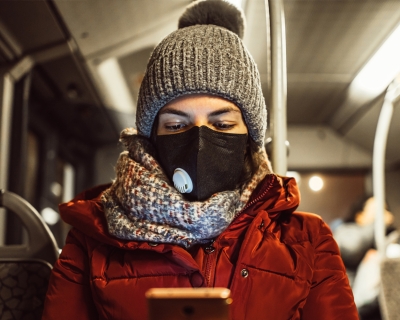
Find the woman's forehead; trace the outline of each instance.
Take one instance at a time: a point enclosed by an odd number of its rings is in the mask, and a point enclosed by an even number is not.
[[[230,109],[228,110],[241,112],[239,108],[235,104],[228,100],[221,97],[207,94],[189,94],[175,99],[167,104],[160,110],[159,114],[165,113],[168,109],[199,111],[208,111],[217,110],[223,108]]]

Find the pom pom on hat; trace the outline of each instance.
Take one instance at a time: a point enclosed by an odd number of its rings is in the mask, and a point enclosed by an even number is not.
[[[188,6],[186,10],[179,19],[178,27],[179,29],[195,25],[205,25],[210,24],[225,28],[233,32],[239,36],[243,40],[245,24],[245,18],[243,12],[235,6],[223,0],[199,0]]]

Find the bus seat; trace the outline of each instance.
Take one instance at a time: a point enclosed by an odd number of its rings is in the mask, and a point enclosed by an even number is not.
[[[38,212],[25,200],[19,196],[11,192],[0,190],[0,207],[5,208],[18,215],[27,230],[29,240],[27,244],[17,245],[0,246],[0,319],[41,319],[44,302],[52,267],[58,257],[59,252],[57,244],[53,235]]]
[[[0,319],[28,319],[37,320],[41,319],[47,289],[52,267],[49,263],[38,259],[8,259],[0,258]]]
[[[385,258],[381,263],[381,295],[380,300],[383,318],[386,320],[392,320],[399,319],[400,311],[400,298],[400,258]]]

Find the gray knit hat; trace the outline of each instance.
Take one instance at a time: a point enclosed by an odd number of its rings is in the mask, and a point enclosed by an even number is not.
[[[219,19],[212,19],[213,16],[226,14],[226,10],[217,10],[222,6],[229,6],[229,12],[233,9],[240,15],[240,11],[228,3],[220,0],[197,1],[194,5],[189,6],[182,17],[188,17],[195,9],[196,17],[203,16],[203,22],[194,21],[192,25],[181,28],[167,36],[154,50],[148,63],[146,72],[140,88],[137,107],[136,124],[139,134],[146,137],[150,137],[155,119],[160,109],[169,102],[183,95],[199,93],[215,95],[226,99],[238,106],[241,110],[250,135],[259,147],[263,147],[266,128],[266,116],[267,112],[262,90],[257,66],[238,35],[227,29],[236,30]],[[222,26],[215,25],[218,23],[223,24]]]

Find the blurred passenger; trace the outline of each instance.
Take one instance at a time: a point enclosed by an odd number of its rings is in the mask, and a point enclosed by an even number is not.
[[[329,223],[329,226],[332,232],[336,232],[335,231],[339,225],[340,226],[343,222],[344,224],[344,220],[341,218],[337,218],[333,220]]]
[[[340,225],[335,229],[334,234],[336,240],[339,246],[341,254],[353,291],[355,300],[360,316],[362,320],[370,320],[381,319],[381,315],[378,301],[380,278],[380,273],[379,266],[380,260],[376,248],[374,238],[374,224],[376,209],[375,199],[370,196],[364,196],[356,203],[352,207],[351,213],[346,222]],[[390,211],[385,210],[384,217],[387,233],[395,232],[393,225],[394,217]]]
[[[59,206],[63,219],[73,226],[51,278],[44,311],[44,319],[147,319],[145,292],[151,287],[230,287],[233,302],[231,310],[233,319],[309,319],[357,319],[357,312],[342,260],[329,228],[317,215],[295,212],[300,198],[294,179],[277,176],[271,171],[264,147],[266,124],[266,108],[257,67],[242,41],[244,20],[239,9],[223,1],[215,0],[194,3],[179,20],[179,29],[168,36],[156,47],[149,60],[138,98],[136,127],[138,131],[126,128],[120,136],[128,151],[121,154],[116,166],[116,178],[111,185],[94,188],[79,195],[73,201]]]

